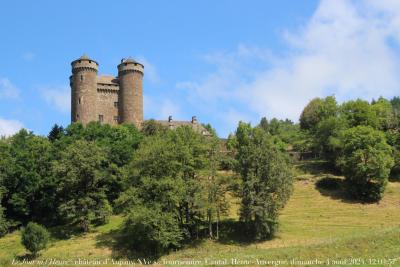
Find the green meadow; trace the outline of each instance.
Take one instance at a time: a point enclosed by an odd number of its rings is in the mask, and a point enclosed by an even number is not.
[[[81,263],[108,262],[100,266],[129,266],[128,263],[140,264],[144,260],[152,262],[154,266],[187,266],[196,262],[198,266],[322,266],[326,265],[335,266],[400,266],[400,182],[389,182],[384,197],[379,203],[365,204],[344,198],[340,189],[329,190],[319,188],[315,185],[318,180],[327,176],[336,179],[343,179],[317,170],[302,170],[298,166],[293,195],[281,213],[279,231],[277,237],[271,240],[257,243],[248,243],[235,226],[237,219],[238,199],[229,194],[228,198],[230,202],[230,211],[220,224],[221,229],[231,229],[231,232],[225,231],[218,241],[204,239],[187,245],[180,250],[174,251],[155,260],[131,254],[120,242],[118,229],[124,219],[120,216],[112,216],[108,224],[94,228],[90,233],[70,236],[65,238],[59,236],[56,229],[51,229],[52,235],[51,245],[38,256],[29,266],[39,266],[41,261],[48,264],[52,261],[53,266],[74,266],[70,264],[81,259]],[[20,242],[20,231],[16,231],[0,239],[0,265],[5,266],[20,263],[29,255]],[[89,267],[97,265],[84,264]]]

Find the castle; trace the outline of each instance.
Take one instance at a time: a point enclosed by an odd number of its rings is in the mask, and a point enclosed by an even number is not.
[[[144,65],[130,58],[122,59],[118,67],[118,76],[102,75],[98,76],[98,70],[99,64],[94,60],[85,55],[71,62],[72,70],[72,75],[70,76],[71,96],[71,122],[80,122],[84,125],[92,121],[114,125],[124,123],[132,123],[139,129],[144,121],[143,102],[143,85]],[[194,130],[205,135],[210,134],[197,120],[194,115],[191,121],[174,121],[170,115],[168,120],[155,121],[171,129],[184,125],[190,125]]]
[[[121,60],[121,62],[118,66],[118,77],[104,75],[102,76],[97,76],[99,63],[84,55],[71,63],[72,67],[72,75],[70,76],[71,96],[71,121],[86,124],[92,121],[97,121],[108,124],[131,123],[140,128],[143,119],[143,95],[142,82],[144,70],[144,66],[130,58]]]

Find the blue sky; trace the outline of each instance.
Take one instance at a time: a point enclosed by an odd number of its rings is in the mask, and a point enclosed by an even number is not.
[[[222,137],[234,131],[239,119],[256,123],[264,116],[297,120],[303,106],[313,97],[334,95],[341,101],[357,97],[369,99],[381,96],[390,97],[400,94],[400,51],[398,46],[400,38],[400,1],[348,1],[344,0],[262,1],[221,1],[178,1],[16,1],[2,2],[0,13],[0,134],[10,134],[23,127],[45,136],[55,122],[67,126],[70,121],[70,93],[68,78],[71,72],[70,62],[85,53],[100,63],[99,73],[117,75],[116,67],[121,58],[131,56],[145,64],[144,95],[145,118],[165,119],[170,115],[177,119],[188,120],[195,114],[201,122],[212,124]]]

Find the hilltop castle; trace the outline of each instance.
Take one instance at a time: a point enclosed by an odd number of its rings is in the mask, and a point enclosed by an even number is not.
[[[106,75],[102,76],[97,76],[99,64],[95,61],[84,55],[71,63],[72,67],[72,75],[70,76],[71,96],[71,121],[86,124],[91,121],[97,121],[108,124],[131,123],[139,128],[143,120],[143,95],[142,82],[144,70],[144,66],[130,58],[121,60],[121,62],[118,66],[118,76],[116,77]]]
[[[140,128],[144,119],[143,114],[143,88],[142,84],[144,72],[144,65],[130,58],[122,59],[118,67],[118,76],[103,75],[97,76],[99,64],[94,60],[83,54],[79,59],[72,61],[72,75],[70,76],[71,96],[71,122],[79,122],[86,124],[92,121],[96,121],[113,125],[124,123],[131,123]],[[170,115],[168,120],[155,121],[171,129],[184,125],[189,125],[198,132],[206,136],[210,134],[197,120],[194,115],[191,121],[174,121]]]

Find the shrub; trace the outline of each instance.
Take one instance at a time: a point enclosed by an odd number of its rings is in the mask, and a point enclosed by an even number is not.
[[[178,247],[183,239],[183,234],[178,222],[174,215],[172,213],[162,212],[158,207],[149,208],[142,206],[137,206],[131,210],[130,214],[127,217],[124,224],[123,231],[127,242],[130,248],[138,252],[146,253],[148,255],[158,255],[166,251],[171,248]]]
[[[25,248],[30,251],[33,255],[36,255],[39,251],[44,249],[46,247],[49,240],[49,234],[47,230],[42,226],[36,223],[31,222],[30,221],[22,232],[22,239],[21,241]]]

